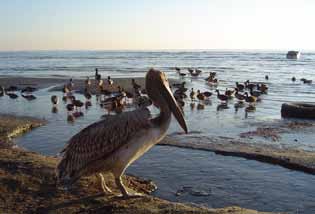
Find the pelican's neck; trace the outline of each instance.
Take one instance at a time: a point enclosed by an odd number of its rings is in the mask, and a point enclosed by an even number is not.
[[[169,126],[171,118],[171,112],[168,106],[166,105],[162,105],[165,107],[161,107],[160,114],[156,117],[151,120],[154,125],[162,130],[166,132]]]

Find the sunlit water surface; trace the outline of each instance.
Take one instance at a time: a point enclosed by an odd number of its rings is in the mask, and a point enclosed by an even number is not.
[[[240,133],[256,129],[259,125],[283,122],[280,116],[280,108],[282,103],[288,101],[314,101],[315,84],[305,85],[298,81],[294,83],[290,80],[292,76],[312,79],[315,66],[315,55],[311,53],[305,53],[300,61],[285,60],[284,53],[264,52],[105,52],[0,52],[0,74],[6,75],[41,76],[56,76],[70,75],[80,78],[90,75],[94,75],[93,71],[95,67],[99,68],[103,76],[126,77],[144,76],[146,70],[151,66],[165,70],[169,77],[187,82],[187,87],[204,90],[215,91],[204,83],[209,71],[216,71],[220,82],[219,89],[224,91],[226,87],[234,87],[234,81],[243,82],[248,79],[255,81],[266,81],[269,87],[269,92],[256,107],[256,112],[245,114],[244,109],[234,110],[234,101],[230,101],[228,109],[220,110],[216,107],[220,104],[214,96],[204,110],[191,110],[188,99],[185,108],[185,117],[191,134],[180,137],[187,138],[197,136],[213,137],[224,136],[238,139]],[[155,194],[167,199],[184,202],[193,202],[213,207],[236,205],[266,211],[292,211],[302,213],[311,213],[315,211],[314,202],[314,182],[313,176],[275,166],[240,158],[219,156],[209,152],[168,147],[156,146],[129,168],[127,172],[154,180],[159,187]],[[83,110],[85,116],[76,120],[74,124],[69,124],[66,120],[65,104],[60,102],[57,115],[51,112],[50,93],[43,89],[35,93],[37,100],[29,102],[20,97],[16,100],[12,100],[7,97],[0,98],[0,109],[2,113],[33,116],[46,119],[48,124],[39,128],[16,139],[17,144],[30,150],[39,152],[46,155],[56,155],[63,147],[69,138],[86,126],[100,119],[101,115],[106,113],[97,104],[94,97],[92,107],[88,110]],[[283,135],[279,142],[272,142],[267,139],[254,139],[248,142],[270,144],[274,146],[303,149],[313,151],[315,139],[312,127]],[[197,67],[205,71],[200,78],[179,78],[172,68],[175,66],[182,67]],[[179,126],[173,121],[169,130],[169,134],[175,134],[181,131]],[[268,82],[263,78],[266,74],[270,76]],[[180,196],[174,194],[184,188]],[[84,100],[81,95],[76,95],[79,99]],[[62,93],[54,93],[61,97]]]

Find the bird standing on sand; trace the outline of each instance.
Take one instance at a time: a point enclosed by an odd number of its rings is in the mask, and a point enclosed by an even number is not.
[[[126,112],[113,116],[111,115],[102,120],[87,127],[71,138],[66,148],[62,151],[63,157],[57,167],[56,171],[58,180],[62,185],[71,185],[81,177],[99,173],[102,180],[102,187],[105,192],[112,192],[106,185],[102,173],[105,172],[114,174],[116,184],[125,198],[140,194],[132,194],[128,192],[122,181],[122,177],[127,167],[165,137],[167,131],[171,120],[172,113],[182,128],[187,134],[187,127],[182,112],[177,104],[169,86],[169,83],[164,73],[154,69],[150,69],[146,75],[146,87],[148,95],[156,107],[160,108],[160,114],[154,118],[150,118],[150,111],[146,108],[141,108],[130,112]]]

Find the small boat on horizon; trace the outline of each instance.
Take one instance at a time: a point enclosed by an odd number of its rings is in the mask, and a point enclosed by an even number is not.
[[[287,59],[299,59],[301,54],[300,51],[288,51],[287,55],[286,56]]]

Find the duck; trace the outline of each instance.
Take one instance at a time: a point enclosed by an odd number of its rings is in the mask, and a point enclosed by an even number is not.
[[[190,95],[191,101],[194,101],[196,96],[196,93],[192,87],[191,90]]]
[[[35,96],[31,94],[26,95],[22,94],[21,95],[22,97],[29,101],[31,101],[37,99],[36,96]]]
[[[245,83],[245,87],[249,89],[252,89],[250,88],[254,89],[256,86],[256,84],[252,83],[251,84],[249,80],[248,79]]]
[[[243,102],[245,100],[245,96],[242,94],[240,94],[238,88],[235,88],[235,92],[234,96],[241,102]]]
[[[19,96],[17,94],[13,93],[7,93],[6,91],[6,95],[10,97],[12,99],[17,99]]]
[[[54,95],[51,96],[51,101],[53,105],[58,105],[59,101],[58,96]]]
[[[228,98],[228,96],[221,94],[220,93],[218,89],[216,90],[217,96],[217,98],[223,102],[227,102]]]
[[[266,94],[267,94],[268,88],[269,87],[265,84],[264,83],[260,84],[257,84],[257,91],[258,89],[261,93]]]
[[[38,88],[28,86],[28,87],[22,89],[21,92],[22,93],[32,93],[36,91],[37,89]]]
[[[66,107],[66,108],[68,112],[72,112],[74,109],[74,104],[70,103],[71,104],[67,104]]]
[[[250,95],[256,97],[257,98],[261,96],[262,94],[262,92],[260,91],[253,90],[251,87],[250,91]]]
[[[175,67],[176,72],[177,71],[178,71],[182,70],[178,67]]]
[[[303,78],[303,80],[302,80],[304,84],[311,84],[312,82],[312,80],[310,80]]]
[[[197,90],[197,97],[199,101],[200,103],[200,101],[204,101],[206,97],[203,93],[200,92],[200,90]]]
[[[291,79],[292,82],[295,82],[296,81],[296,77],[294,75]]]
[[[249,92],[246,92],[244,93],[246,97],[245,96],[245,101],[250,104],[254,104],[256,102],[257,98],[258,97],[253,96],[249,96],[248,93]]]
[[[265,75],[265,80],[269,80],[269,76],[267,75]]]
[[[85,106],[84,105],[84,103],[82,101],[78,100],[74,99],[76,100],[73,100],[72,102],[74,105],[77,111],[78,107],[79,108],[81,112],[81,107]]]
[[[239,84],[239,82],[236,82],[236,87],[238,90],[239,91],[243,91],[245,89],[245,85],[243,84]]]
[[[67,85],[64,85],[62,89],[62,91],[64,94],[68,94],[70,91],[70,90]]]
[[[233,98],[234,90],[230,90],[227,88],[226,87],[225,95],[230,99],[232,99]]]
[[[178,71],[176,72],[182,77],[186,76],[186,73],[185,73]]]

